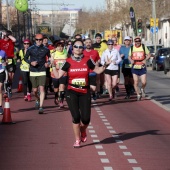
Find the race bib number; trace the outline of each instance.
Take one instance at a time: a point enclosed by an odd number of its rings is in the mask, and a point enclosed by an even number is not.
[[[12,59],[8,59],[8,65],[12,64]]]
[[[142,69],[142,65],[134,65],[133,68],[136,69]]]
[[[81,78],[83,79],[74,79],[72,80],[72,84],[81,86],[85,86],[86,84],[86,83],[85,79]]]
[[[21,65],[21,70],[24,71],[29,71],[29,65]]]
[[[59,68],[63,65],[64,61],[58,61],[58,63],[57,63],[59,67]]]
[[[132,64],[125,64],[125,68],[131,68],[132,66]]]

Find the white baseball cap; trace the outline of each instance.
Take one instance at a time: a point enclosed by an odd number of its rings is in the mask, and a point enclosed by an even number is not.
[[[128,36],[125,36],[124,38],[124,42],[126,40],[130,40],[132,39]]]

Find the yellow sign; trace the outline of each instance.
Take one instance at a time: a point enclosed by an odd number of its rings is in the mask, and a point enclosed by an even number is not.
[[[156,25],[157,27],[159,23],[159,19],[157,17],[156,19]]]
[[[159,20],[160,19],[156,18],[156,24],[155,22],[155,19],[154,18],[150,18],[150,27],[152,27],[157,26],[157,28],[159,24]],[[154,22],[155,24],[155,25],[154,26]]]

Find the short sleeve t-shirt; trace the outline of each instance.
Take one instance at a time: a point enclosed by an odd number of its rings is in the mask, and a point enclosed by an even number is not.
[[[0,49],[5,51],[7,56],[7,57],[12,58],[14,57],[14,41],[13,43],[11,39],[10,39],[6,41],[4,39],[0,39]]]
[[[120,51],[120,55],[124,54],[124,56],[122,60],[121,64],[130,64],[130,63],[129,59],[128,61],[129,51],[131,47],[129,46],[130,47],[122,46],[121,47],[119,53]]]

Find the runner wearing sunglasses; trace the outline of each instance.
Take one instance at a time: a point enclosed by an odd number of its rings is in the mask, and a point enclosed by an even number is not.
[[[145,97],[145,89],[144,91],[146,84],[146,75],[147,71],[146,66],[146,59],[147,61],[150,57],[150,53],[147,47],[142,44],[141,42],[141,38],[138,36],[134,38],[135,45],[131,46],[131,48],[129,52],[129,56],[128,58],[130,61],[132,65],[132,69],[131,70],[133,75],[134,83],[134,87],[137,95],[137,99],[138,101],[141,100],[141,97]],[[140,91],[138,86],[139,84],[139,77],[141,80],[142,85],[140,89]]]
[[[46,57],[50,58],[50,50],[46,47],[43,44],[43,35],[41,34],[36,34],[35,37],[35,44],[33,45],[29,48],[28,49],[24,58],[25,61],[30,64],[30,79],[32,83],[33,91],[36,99],[35,108],[38,109],[39,109],[39,114],[43,114],[43,105],[45,94],[46,75],[46,68],[49,67]],[[39,86],[40,96],[38,96],[38,95],[38,88]]]
[[[102,55],[101,60],[101,62],[102,66],[105,62],[111,62],[111,63],[106,69],[104,73],[105,73],[105,77],[107,85],[107,87],[109,94],[109,101],[111,101],[115,96],[115,89],[117,85],[118,76],[119,72],[119,68],[118,66],[121,61],[121,58],[119,53],[118,50],[113,47],[114,43],[113,40],[108,40],[107,45],[108,45],[108,49],[105,50]]]
[[[103,67],[98,67],[98,65],[95,65],[94,61],[88,57],[84,57],[83,52],[84,47],[83,45],[83,41],[81,40],[75,40],[73,43],[73,55],[69,58],[66,61],[63,65],[59,70],[56,70],[56,65],[55,65],[53,57],[51,57],[51,60],[55,77],[58,78],[62,77],[66,72],[68,75],[68,84],[66,94],[66,100],[68,104],[72,117],[72,121],[73,129],[76,141],[73,146],[75,148],[79,148],[81,142],[86,142],[87,138],[86,129],[90,121],[91,111],[91,98],[89,80],[89,75],[90,69],[99,74],[105,70],[106,66],[105,63]]]

